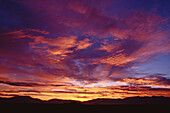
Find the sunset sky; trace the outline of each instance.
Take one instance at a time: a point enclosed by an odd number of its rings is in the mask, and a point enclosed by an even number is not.
[[[114,99],[138,96],[159,96],[170,97],[170,25],[169,21],[170,13],[170,1],[166,0],[0,0],[0,97],[27,96],[44,100],[57,99],[85,101],[100,98],[107,98]]]

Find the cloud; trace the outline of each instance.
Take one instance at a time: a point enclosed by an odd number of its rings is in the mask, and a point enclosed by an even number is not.
[[[124,82],[130,85],[141,85],[148,86],[146,85],[151,86],[159,86],[157,87],[161,86],[165,86],[169,87],[170,83],[170,80],[168,78],[162,77],[138,77],[134,78],[125,78],[117,82]]]
[[[28,96],[28,95],[34,98],[39,98],[43,100],[47,100],[55,98],[65,99],[69,99],[71,98],[73,100],[85,101],[94,99],[99,98],[109,98],[114,99],[130,97],[137,96],[160,96],[160,95],[164,96],[168,96],[169,94],[169,90],[167,89],[154,88],[147,87],[123,86],[119,86],[101,87],[77,87],[69,86],[67,90],[59,89],[55,91],[51,91],[49,90],[45,91],[41,89],[42,90],[39,90],[38,89],[35,91],[27,90],[19,91],[11,90],[10,92],[6,91],[1,92],[2,95],[5,96],[15,96],[16,93],[19,96]],[[83,98],[86,97],[88,98]],[[42,93],[39,93],[40,92]]]
[[[12,82],[4,81],[0,81],[0,83],[2,83],[15,86],[21,86],[32,87],[41,86],[45,86],[45,84],[31,83],[17,82]]]
[[[54,95],[50,91],[55,87],[74,86],[77,91],[66,93],[65,98],[61,95],[54,94],[63,99],[69,98],[69,93],[76,93],[76,96],[71,95],[76,99],[77,98],[86,97],[91,99],[103,95],[110,98],[115,94],[115,98],[119,98],[118,92],[121,93],[122,87],[117,91],[109,91],[104,92],[107,88],[102,92],[94,93],[95,97],[89,92],[96,92],[95,88],[88,92],[80,91],[79,86],[97,85],[102,86],[101,83],[106,83],[107,80],[118,85],[122,84],[138,86],[165,87],[169,87],[169,79],[161,75],[153,75],[143,72],[144,77],[136,77],[135,69],[140,69],[139,64],[145,63],[156,56],[169,53],[170,42],[169,37],[169,30],[166,28],[168,19],[152,12],[139,10],[131,10],[127,9],[122,11],[114,8],[123,6],[115,1],[107,1],[97,0],[93,1],[67,0],[51,0],[47,1],[43,0],[10,1],[8,2],[2,2],[2,17],[5,17],[1,23],[0,44],[0,80],[4,87],[10,88],[15,87],[23,88],[24,87],[40,87],[46,91],[41,90],[40,92],[45,93],[44,95]],[[138,94],[138,92],[124,92],[130,95]],[[62,93],[66,91],[58,91],[58,93]],[[136,89],[132,89],[135,91],[140,89]],[[140,88],[144,90],[148,88]],[[158,92],[160,96],[162,93]],[[124,95],[119,97],[126,97]],[[11,87],[5,86],[10,85]]]
[[[19,50],[24,46],[25,48],[29,48],[30,59],[23,56],[23,59],[27,58],[31,60],[36,57],[44,60],[40,61],[36,60],[37,62],[49,66],[49,64],[54,65],[55,63],[63,68],[59,71],[70,69],[70,68],[66,62],[77,59],[83,59],[88,58],[91,65],[102,64],[108,65],[108,67],[117,67],[121,66],[126,67],[137,62],[142,62],[146,61],[156,54],[163,53],[167,53],[169,46],[168,33],[166,30],[162,32],[159,28],[160,22],[163,19],[158,15],[142,11],[133,11],[126,17],[122,19],[115,16],[107,16],[102,13],[101,7],[94,7],[88,4],[88,2],[79,1],[71,2],[68,1],[64,2],[59,1],[52,4],[52,0],[47,3],[53,6],[49,6],[54,8],[54,7],[58,2],[62,7],[58,7],[55,12],[59,16],[53,23],[54,25],[58,23],[66,27],[70,27],[73,31],[77,31],[77,25],[79,28],[80,35],[72,35],[76,33],[67,33],[64,37],[62,33],[55,32],[59,36],[54,36],[52,31],[50,35],[50,28],[48,31],[36,29],[30,29],[20,30],[3,33],[3,37],[8,37],[12,44],[14,44],[10,37],[17,38],[16,44],[20,43],[24,45],[19,45],[13,52],[17,50],[21,58],[20,51],[24,52],[24,50]],[[45,9],[45,7],[49,7],[43,3],[38,1],[33,5],[31,1],[25,1],[28,9],[31,8],[35,9],[35,13],[39,13],[43,11],[44,14],[48,13],[49,16],[45,17],[53,20],[53,13],[49,10],[53,9]],[[102,38],[105,38],[110,35],[112,36],[103,42]],[[98,37],[98,41],[103,43],[97,43],[94,39]],[[74,10],[76,5],[79,10]],[[83,36],[88,33],[88,37]],[[25,52],[26,57],[29,52]],[[75,63],[74,66],[80,68]],[[65,32],[70,32],[70,30],[66,30]],[[112,72],[108,69],[108,73]],[[9,45],[7,48],[9,52]],[[101,1],[96,3],[102,3]],[[67,16],[67,14],[70,10],[70,12]],[[41,7],[41,10],[38,9]],[[13,47],[10,49],[14,49]],[[99,66],[95,66],[96,68]]]
[[[89,43],[89,39],[87,38],[83,39],[85,40],[79,41],[79,43],[76,49],[78,50],[81,49],[85,49],[92,45],[94,43]]]

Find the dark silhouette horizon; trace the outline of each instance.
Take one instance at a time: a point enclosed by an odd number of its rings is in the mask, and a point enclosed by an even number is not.
[[[15,97],[8,98],[4,98],[0,97],[0,104],[6,103],[10,103],[10,104],[14,103],[18,103],[22,104],[26,103],[35,104],[75,104],[92,105],[115,105],[119,104],[117,105],[128,104],[170,104],[170,97],[157,96],[147,97],[140,97],[138,96],[134,97],[130,97],[122,99],[117,99],[101,98],[95,99],[87,101],[82,102],[73,100],[69,100],[55,99],[51,99],[46,101],[35,98],[33,98],[29,96],[13,96]]]

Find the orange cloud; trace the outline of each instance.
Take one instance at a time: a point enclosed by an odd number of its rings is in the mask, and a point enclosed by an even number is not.
[[[167,91],[162,89],[163,90],[156,89],[155,87],[155,90],[152,90],[148,87],[130,87],[126,86],[126,87],[121,86],[103,87],[82,87],[69,86],[65,87],[60,87],[56,89],[56,87],[51,88],[47,88],[46,86],[46,91],[41,91],[44,87],[37,87],[37,88],[33,90],[29,89],[25,89],[21,91],[22,90],[16,89],[16,90],[8,88],[8,91],[2,90],[0,92],[1,92],[0,95],[1,97],[5,95],[8,96],[15,95],[26,96],[30,96],[34,98],[38,98],[44,100],[55,99],[53,98],[68,100],[86,101],[99,98],[104,98],[117,99],[129,97],[138,96],[161,96],[170,97],[170,92]],[[55,90],[53,89],[55,88]],[[63,89],[60,89],[61,88]]]
[[[97,49],[100,50],[106,50],[107,52],[111,52],[116,51],[116,48],[117,50],[120,45],[118,43],[116,44],[110,44],[106,41],[102,43],[105,45],[101,45],[101,47]]]
[[[93,63],[104,63],[113,65],[117,66],[121,66],[122,65],[130,62],[136,60],[134,58],[128,57],[124,54],[123,53],[119,53],[121,54],[110,56],[112,57],[107,57],[99,60],[99,61]]]
[[[93,44],[94,43],[89,43],[89,39],[87,38],[85,38],[85,39],[78,42],[78,46],[77,46],[76,50],[85,49]]]

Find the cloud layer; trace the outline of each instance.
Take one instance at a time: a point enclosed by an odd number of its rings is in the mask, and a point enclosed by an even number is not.
[[[4,20],[1,24],[0,43],[0,95],[4,96],[17,95],[28,95],[44,99],[55,98],[79,100],[83,101],[98,98],[122,98],[141,95],[142,96],[170,96],[169,91],[170,82],[167,73],[162,74],[148,73],[143,76],[136,77],[135,69],[139,68],[138,65],[143,64],[157,56],[164,54],[168,54],[170,45],[168,25],[168,18],[163,17],[160,15],[151,11],[147,11],[138,9],[133,10],[117,8],[111,8],[116,5],[123,6],[123,2],[96,0],[92,1],[86,0],[51,0],[47,1],[43,0],[31,0],[21,1],[9,0],[8,2],[2,1],[3,5],[10,7],[8,10],[6,7],[1,7]],[[13,18],[12,20],[8,18]],[[153,90],[152,88],[157,88]]]

